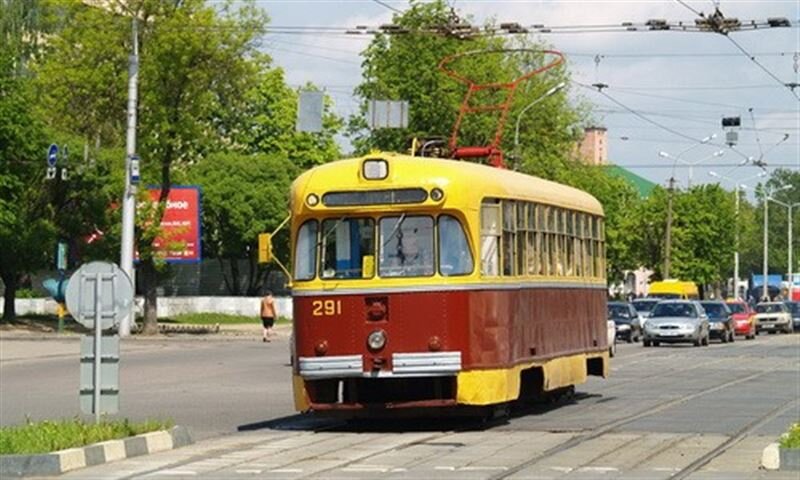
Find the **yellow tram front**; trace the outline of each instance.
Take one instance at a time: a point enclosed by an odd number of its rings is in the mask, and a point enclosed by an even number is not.
[[[529,369],[541,369],[539,390],[552,390],[584,381],[587,373],[606,374],[605,283],[602,277],[602,210],[596,200],[582,192],[536,178],[471,163],[376,152],[365,157],[334,162],[311,169],[294,182],[291,192],[294,318],[294,383],[296,408],[302,411],[345,411],[495,405],[518,399]],[[553,228],[564,225],[563,250],[573,252],[572,268],[566,256],[560,271],[554,258],[539,256],[540,270],[527,269],[528,250],[534,256],[536,238],[529,247],[524,232],[516,239],[504,235],[504,223],[536,223],[537,205],[553,215]],[[579,218],[592,240],[581,241],[595,256],[578,261],[578,251],[566,247],[567,215],[575,233]],[[555,254],[560,250],[554,233],[540,239]],[[591,261],[592,267],[577,268]]]

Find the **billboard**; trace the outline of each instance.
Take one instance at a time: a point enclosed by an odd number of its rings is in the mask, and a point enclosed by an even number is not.
[[[193,263],[201,261],[201,199],[200,186],[172,186],[170,189],[165,210],[161,223],[163,238],[155,238],[154,247],[162,252],[166,261],[170,263]],[[157,201],[161,193],[161,189],[157,187],[152,187],[147,189],[153,202]]]

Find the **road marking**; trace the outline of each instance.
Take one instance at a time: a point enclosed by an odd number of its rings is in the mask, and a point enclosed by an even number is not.
[[[459,468],[459,471],[492,471],[499,470],[503,471],[508,470],[508,467],[502,466],[468,466]]]
[[[619,470],[618,468],[610,467],[596,467],[588,466],[586,467],[582,467],[578,469],[578,471],[583,472],[604,472],[602,473],[611,472],[618,472]]]
[[[437,466],[433,468],[436,470],[449,471],[455,471],[456,467],[452,466]]]
[[[287,468],[283,469],[276,469],[270,470],[270,473],[301,473],[304,471],[301,469],[290,468]]]
[[[235,471],[237,472],[235,473],[244,474],[258,474],[262,473],[262,470],[258,469],[240,469]]]
[[[572,467],[565,467],[553,466],[555,467],[550,467],[551,470],[560,471],[558,472],[568,473],[574,470],[573,469]]]
[[[350,466],[352,467],[346,467],[341,469],[341,471],[346,472],[374,472],[385,473],[389,471],[388,468],[364,466],[360,467]]]

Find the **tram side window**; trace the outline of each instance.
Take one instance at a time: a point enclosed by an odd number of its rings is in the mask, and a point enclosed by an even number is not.
[[[334,218],[323,221],[321,245],[322,251],[322,262],[320,276],[324,279],[345,279],[368,278],[373,277],[375,244],[374,239],[374,220],[366,218]]]
[[[575,262],[575,276],[581,277],[585,275],[584,267],[583,240],[583,222],[584,214],[580,212],[575,212],[575,235],[574,240]]]
[[[499,243],[501,233],[500,214],[500,203],[482,203],[481,210],[481,274],[485,276],[498,276],[500,260]]]
[[[526,219],[526,212],[528,208],[528,204],[525,202],[517,202],[516,207],[516,261],[517,259],[516,271],[517,275],[523,276],[527,274],[526,264],[527,260],[526,249],[526,234],[527,230]]]
[[[411,216],[403,215],[394,217],[385,217],[380,219],[380,242],[379,275],[383,277],[411,277],[430,276],[434,274],[434,256],[433,219],[428,216]]]
[[[566,211],[566,234],[564,239],[565,245],[566,267],[566,276],[575,276],[575,243],[574,245],[575,232],[574,219],[575,213],[571,211]]]
[[[513,276],[515,265],[515,235],[516,231],[515,204],[513,201],[503,201],[503,228],[502,249],[503,276]]]
[[[297,280],[308,280],[313,279],[315,275],[317,246],[317,236],[318,224],[316,220],[310,220],[303,223],[298,232],[296,242],[294,269],[294,278]]]
[[[468,245],[466,236],[461,224],[456,218],[449,215],[443,215],[438,218],[439,262],[440,275],[445,276],[454,276],[470,274],[473,270],[474,265],[473,258]]]
[[[527,222],[527,231],[525,236],[527,243],[526,255],[527,275],[539,275],[537,258],[539,248],[536,243],[536,211],[538,206],[532,203],[526,204]]]

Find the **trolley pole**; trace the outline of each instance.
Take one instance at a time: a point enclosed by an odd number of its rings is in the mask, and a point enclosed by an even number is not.
[[[132,21],[133,45],[133,52],[130,57],[129,70],[126,149],[125,168],[125,187],[122,204],[122,229],[120,266],[135,286],[135,271],[133,265],[133,259],[136,198],[138,175],[138,160],[135,161],[136,145],[138,79],[138,32],[137,19],[135,14]],[[130,312],[120,318],[119,333],[121,337],[130,335],[133,313],[133,307]]]
[[[667,217],[665,241],[665,250],[664,271],[663,275],[664,279],[670,278],[671,250],[671,238],[672,216],[673,196],[674,184],[675,180],[673,176],[669,180]]]

